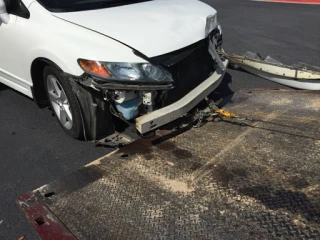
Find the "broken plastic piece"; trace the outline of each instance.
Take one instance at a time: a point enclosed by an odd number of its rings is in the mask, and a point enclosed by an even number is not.
[[[290,66],[286,65],[275,59],[269,56],[264,59],[257,53],[247,52],[243,56],[237,55],[229,55],[223,51],[221,53],[225,58],[229,59],[232,63],[253,74],[266,79],[280,84],[299,89],[310,90],[320,90],[320,68],[306,64],[302,64]]]
[[[130,144],[136,140],[129,136],[125,134],[117,133],[117,132],[105,138],[98,141],[96,141],[97,146],[115,147],[120,147],[125,146]]]

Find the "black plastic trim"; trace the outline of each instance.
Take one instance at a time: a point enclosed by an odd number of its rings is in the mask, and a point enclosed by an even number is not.
[[[123,84],[107,83],[101,84],[93,83],[94,86],[98,88],[104,89],[117,90],[143,90],[141,91],[148,90],[168,90],[174,88],[173,84],[157,85],[133,85]]]
[[[24,4],[21,0],[13,0],[15,1],[9,0],[5,0],[6,8],[8,13],[13,15],[27,19],[31,18],[30,17],[30,13],[26,6]]]

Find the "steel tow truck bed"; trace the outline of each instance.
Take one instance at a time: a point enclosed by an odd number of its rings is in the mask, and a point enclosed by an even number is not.
[[[242,116],[246,116],[254,120],[223,119],[219,121],[208,121],[200,128],[192,128],[187,125],[175,130],[159,130],[153,138],[140,140],[109,155],[97,160],[66,176],[18,198],[17,203],[43,239],[300,239],[320,239],[320,92],[263,90],[240,91],[233,95],[224,108]]]

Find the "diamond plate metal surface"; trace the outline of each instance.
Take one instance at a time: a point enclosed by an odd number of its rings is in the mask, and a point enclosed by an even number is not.
[[[254,122],[225,119],[218,122],[207,122],[202,128],[186,130],[180,129],[174,132],[158,131],[156,139],[142,139],[110,155],[96,161],[65,177],[34,191],[42,196],[48,207],[78,239],[320,239],[320,95],[306,92],[276,91],[253,91],[236,93],[224,109],[252,118]],[[49,197],[43,197],[48,192],[55,193]]]

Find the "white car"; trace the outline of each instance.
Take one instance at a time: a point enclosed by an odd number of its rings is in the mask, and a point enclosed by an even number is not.
[[[202,2],[195,0],[0,0],[0,82],[34,99],[37,104],[42,107],[51,106],[62,128],[73,138],[81,138],[85,135],[86,139],[97,140],[114,133],[114,117],[135,124],[137,130],[143,135],[183,116],[211,93],[221,83],[228,61],[219,55],[222,41],[222,30],[218,23],[216,10]]]

